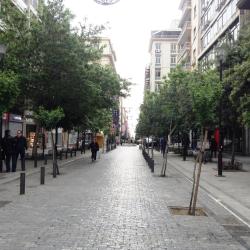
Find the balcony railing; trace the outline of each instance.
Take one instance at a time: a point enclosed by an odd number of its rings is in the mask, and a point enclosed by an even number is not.
[[[177,59],[178,63],[179,63],[187,52],[190,52],[191,48],[191,44],[190,42],[186,42],[183,46],[183,47],[179,49],[179,51]]]

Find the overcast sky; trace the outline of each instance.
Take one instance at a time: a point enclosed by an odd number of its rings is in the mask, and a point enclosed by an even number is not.
[[[110,38],[117,56],[116,68],[121,77],[129,79],[136,84],[133,87],[131,91],[131,96],[125,103],[126,107],[130,107],[130,119],[129,124],[132,131],[135,127],[139,112],[139,107],[142,102],[143,97],[144,75],[145,66],[149,63],[149,53],[148,53],[150,34],[151,30],[168,29],[173,19],[177,19],[181,16],[178,7],[180,0],[121,0],[116,4],[109,6],[105,6],[99,5],[92,0],[65,0],[65,6],[71,10],[76,17],[75,20],[76,23],[87,17],[89,23],[94,24],[108,24],[109,29],[105,32],[104,36],[108,36]]]

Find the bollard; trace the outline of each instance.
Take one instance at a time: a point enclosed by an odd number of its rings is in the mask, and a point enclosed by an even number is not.
[[[68,156],[68,148],[66,151],[65,157],[67,160]]]
[[[70,157],[72,157],[73,150],[71,148],[70,153]]]
[[[43,185],[45,184],[45,167],[43,166],[41,167],[40,178],[40,184]]]
[[[62,149],[60,152],[60,160],[62,160]]]
[[[74,150],[74,155],[76,158],[76,154],[77,150]]]
[[[155,173],[154,172],[154,160],[152,160],[151,172]]]
[[[44,165],[47,165],[47,156],[45,154],[44,159]]]
[[[20,195],[26,194],[25,193],[25,173],[20,173]]]

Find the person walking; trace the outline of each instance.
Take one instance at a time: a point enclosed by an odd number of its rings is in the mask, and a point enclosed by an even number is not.
[[[16,172],[16,168],[18,156],[20,155],[21,159],[21,167],[22,171],[25,171],[25,150],[27,150],[27,143],[26,138],[22,135],[22,131],[20,130],[17,131],[17,135],[13,140],[13,147],[12,164],[12,172]]]
[[[5,135],[2,141],[3,156],[4,156],[6,168],[6,172],[10,172],[10,162],[12,154],[13,144],[13,139],[10,135],[10,130],[5,130]]]
[[[90,144],[89,147],[91,150],[91,154],[92,152],[91,156],[92,162],[96,160],[97,151],[99,151],[99,145],[96,141],[96,138],[94,138]]]
[[[213,155],[216,159],[217,149],[217,143],[213,135],[210,142],[210,152],[211,154],[210,157],[212,161]]]

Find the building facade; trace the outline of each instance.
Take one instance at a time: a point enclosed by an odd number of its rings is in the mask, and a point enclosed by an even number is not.
[[[151,32],[151,36],[149,49],[150,57],[150,71],[149,78],[150,76],[150,81],[148,89],[152,92],[158,91],[163,80],[167,76],[171,69],[176,67],[177,61],[178,49],[177,45],[179,36],[181,32],[178,28],[170,30],[154,31]]]
[[[114,50],[110,39],[108,38],[101,38],[100,45],[103,49],[103,53],[100,62],[103,65],[109,65],[116,71],[115,63],[116,61],[116,55]]]
[[[179,53],[178,51],[177,63],[183,66],[183,68],[190,69],[191,67],[191,31],[192,27],[191,22],[191,16],[192,4],[191,0],[181,0],[179,8],[182,12],[182,15],[179,23],[179,27],[181,31],[178,41],[178,47]]]
[[[225,41],[226,35],[230,34],[231,39],[236,40],[238,36],[239,32],[240,24],[240,11],[237,7],[238,0],[200,0],[200,18],[199,22],[200,48],[198,56],[198,61],[202,68],[206,68],[210,63],[215,61],[216,57],[216,48]]]
[[[144,85],[144,96],[145,98],[145,94],[150,91],[150,66],[148,66],[145,68],[145,72]]]

